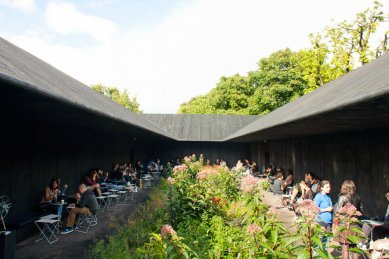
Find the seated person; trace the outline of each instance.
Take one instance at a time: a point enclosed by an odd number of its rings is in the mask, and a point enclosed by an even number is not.
[[[265,175],[269,176],[267,177],[272,176],[272,178],[275,174],[275,172],[274,165],[270,165],[266,168],[265,173]]]
[[[142,175],[143,174],[145,173],[145,170],[143,165],[139,159],[136,163],[135,168],[135,169],[137,173],[137,176],[139,179]]]
[[[50,203],[52,203],[57,201],[57,197],[59,192],[58,186],[59,188],[58,180],[57,176],[56,178],[51,179],[49,186],[45,187],[40,203],[40,209],[45,212],[50,212],[57,213],[56,209],[57,208]]]
[[[85,177],[83,181],[83,182],[87,187],[87,189],[90,189],[95,192],[96,196],[101,196],[101,191],[100,186],[97,182],[97,170],[93,169],[91,169]]]
[[[388,204],[386,211],[385,216],[381,218],[377,221],[373,220],[369,222],[369,221],[366,222],[362,221],[363,223],[362,230],[367,237],[372,239],[370,240],[373,241],[387,237],[389,237],[389,203]],[[389,202],[389,190],[388,190],[385,195],[386,198],[388,202]]]
[[[151,172],[158,172],[158,167],[157,163],[152,160],[151,161],[148,167],[148,171]]]
[[[292,206],[291,209],[295,209],[298,206],[299,202],[300,201],[308,199],[313,200],[313,194],[311,190],[308,186],[304,179],[297,184],[296,185],[294,188],[290,199],[286,199],[284,203],[283,201],[283,205],[290,205]]]
[[[301,196],[297,199],[295,203],[292,204],[292,205],[293,210],[297,210],[295,209],[300,205],[301,201],[306,200],[313,200],[313,195],[312,191],[304,180],[302,180],[299,184],[301,191]],[[293,196],[292,197],[293,199]]]
[[[287,169],[287,176],[281,188],[284,192],[286,192],[286,188],[292,186],[293,182],[293,173],[292,169]]]
[[[89,215],[94,214],[97,212],[98,208],[98,203],[96,198],[92,190],[86,188],[85,184],[80,184],[79,187],[79,192],[76,196],[79,201],[77,205],[69,211],[69,214],[66,220],[65,227],[61,232],[61,234],[65,234],[69,233],[73,231],[73,226],[76,224],[79,214],[85,214]],[[73,205],[75,204],[71,204],[69,205]]]
[[[273,193],[276,194],[283,194],[283,190],[281,189],[283,184],[283,178],[284,178],[282,173],[280,172],[279,171],[276,175],[273,185]]]

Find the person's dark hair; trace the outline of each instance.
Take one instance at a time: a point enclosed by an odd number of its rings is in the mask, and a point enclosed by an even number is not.
[[[93,178],[94,175],[97,174],[98,170],[94,168],[93,168],[89,170],[87,174],[87,176],[90,176],[88,177]]]
[[[58,177],[55,177],[51,179],[49,187],[51,190],[58,189],[59,184],[60,180]],[[54,186],[53,187],[54,183],[57,183],[57,187],[55,189]]]
[[[292,169],[288,169],[286,170],[287,174],[288,175],[293,175],[293,170]]]
[[[351,180],[345,180],[342,184],[340,189],[340,193],[349,197],[352,197],[356,192],[356,187],[355,183]]]

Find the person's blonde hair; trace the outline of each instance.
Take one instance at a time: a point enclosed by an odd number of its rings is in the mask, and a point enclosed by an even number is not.
[[[340,193],[344,195],[346,195],[350,197],[354,195],[356,192],[356,187],[355,183],[351,180],[345,180],[342,184],[340,189]]]

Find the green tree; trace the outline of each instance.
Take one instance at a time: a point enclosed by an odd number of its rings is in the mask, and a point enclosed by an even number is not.
[[[298,54],[288,49],[275,52],[267,58],[263,58],[258,62],[259,67],[258,71],[250,72],[249,75],[249,83],[257,88],[252,97],[251,95],[249,108],[250,114],[265,114],[299,97],[304,94],[304,89],[307,84],[299,62],[299,58]]]
[[[211,105],[215,108],[218,113],[231,114],[248,114],[249,98],[255,92],[255,87],[248,83],[248,78],[236,74],[230,77],[222,77],[219,82],[216,86],[209,94]]]
[[[208,95],[204,95],[196,97],[193,98],[189,101],[180,105],[178,112],[180,114],[212,114],[216,113],[216,112],[214,108],[210,103],[210,99],[209,101]]]
[[[311,43],[312,48],[301,50],[297,53],[299,58],[298,62],[301,68],[302,73],[303,77],[307,84],[305,87],[304,92],[305,94],[310,92],[320,87],[338,77],[344,74],[344,71],[333,66],[328,62],[328,58],[330,50],[328,46],[323,41],[321,34],[317,33],[318,34],[310,34],[309,36]]]
[[[248,78],[237,74],[230,77],[222,77],[216,87],[207,94],[193,98],[188,102],[181,104],[178,113],[195,114],[248,114],[249,98],[254,93],[255,87],[248,84]]]
[[[328,26],[324,29],[324,34],[331,48],[331,53],[333,57],[331,62],[336,69],[343,70],[343,73],[346,73],[353,69],[355,65],[354,56],[358,55],[358,60],[362,65],[367,63],[374,59],[376,53],[372,49],[369,43],[372,35],[376,32],[380,23],[384,22],[386,16],[381,9],[383,5],[375,0],[373,8],[369,8],[362,12],[357,14],[355,20],[350,22],[348,21],[343,21],[334,25]]]
[[[91,85],[91,88],[96,91],[108,97],[114,101],[115,102],[122,105],[128,109],[138,113],[142,113],[142,112],[139,107],[140,106],[138,102],[137,101],[136,97],[130,97],[128,91],[126,90],[120,91],[118,88],[110,86],[105,86],[100,83],[99,84]]]

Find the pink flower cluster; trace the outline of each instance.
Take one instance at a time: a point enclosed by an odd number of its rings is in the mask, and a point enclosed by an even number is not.
[[[196,178],[200,180],[206,179],[209,175],[214,174],[216,174],[218,172],[218,168],[220,167],[216,166],[204,166],[202,171],[201,171],[196,174]]]
[[[170,185],[173,185],[175,183],[175,179],[170,177],[169,178],[168,176],[167,181]]]
[[[166,237],[169,234],[173,236],[176,235],[176,231],[174,230],[172,226],[166,224],[162,226],[161,231],[161,235],[162,237]]]
[[[173,168],[173,171],[176,175],[178,172],[182,172],[186,170],[187,170],[187,166],[184,164],[180,165],[178,165]]]
[[[245,193],[249,193],[253,192],[258,185],[259,179],[253,176],[248,174],[249,175],[247,175],[241,179],[240,187],[241,191]]]
[[[262,230],[257,224],[253,223],[254,224],[250,224],[247,229],[247,233],[252,234],[252,235],[256,233],[261,232]]]
[[[206,171],[200,171],[202,172],[198,172],[196,175],[196,178],[200,180],[206,179],[208,175]]]
[[[309,198],[298,203],[298,205],[296,209],[296,212],[300,213],[302,216],[307,217],[313,220],[314,218],[320,210],[319,209],[316,204],[311,200]]]
[[[338,214],[343,214],[341,215],[352,217],[356,216],[360,216],[362,215],[361,212],[358,211],[357,208],[350,203],[347,203],[347,204],[338,210]]]
[[[184,163],[187,163],[185,164],[192,162],[193,162],[197,160],[197,158],[195,154],[190,155],[192,156],[185,156],[184,159]]]

